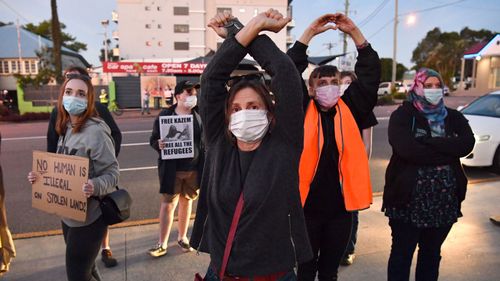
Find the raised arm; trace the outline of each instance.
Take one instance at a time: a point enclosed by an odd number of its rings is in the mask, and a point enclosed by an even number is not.
[[[349,107],[359,126],[364,119],[373,109],[377,101],[377,92],[380,81],[381,71],[381,65],[378,55],[367,41],[359,28],[354,23],[351,19],[340,13],[333,14],[335,25],[334,29],[338,29],[350,36],[357,48],[358,54],[357,61],[355,67],[355,72],[358,78],[357,80],[352,82],[346,91],[342,98]]]
[[[220,136],[224,134],[225,120],[225,103],[227,95],[226,83],[229,78],[231,73],[237,66],[247,53],[246,48],[239,43],[233,36],[225,40],[221,46],[205,69],[201,79],[201,92],[199,95],[199,103],[200,115],[203,123],[207,146],[209,146]],[[210,20],[208,26],[212,28],[219,36],[224,37],[228,34],[224,27],[223,27],[231,17],[229,14],[219,14]]]
[[[236,35],[236,39],[244,43],[251,42],[248,46],[249,53],[253,56],[263,69],[272,77],[271,82],[271,90],[275,97],[275,117],[276,123],[273,132],[278,133],[284,136],[286,140],[297,145],[301,146],[303,137],[303,117],[301,81],[298,73],[289,57],[279,49],[269,37],[265,35],[256,36],[261,30],[269,30],[275,32],[279,31],[289,22],[289,18],[284,18],[278,11],[271,9],[255,17]]]

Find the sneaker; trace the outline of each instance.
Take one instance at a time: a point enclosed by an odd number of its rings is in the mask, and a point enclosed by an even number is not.
[[[181,248],[182,250],[186,252],[190,252],[194,250],[190,245],[189,242],[184,242],[183,240],[179,240],[178,243],[178,244]]]
[[[166,255],[167,251],[167,249],[163,248],[163,246],[159,244],[156,245],[156,246],[150,249],[149,250],[149,254],[153,257],[160,257]]]
[[[347,266],[352,265],[355,258],[355,254],[353,252],[352,254],[348,254],[343,257],[340,263],[340,265]]]
[[[112,253],[110,249],[103,249],[101,253],[101,259],[107,268],[113,267],[117,265],[117,261],[114,257],[113,259]]]

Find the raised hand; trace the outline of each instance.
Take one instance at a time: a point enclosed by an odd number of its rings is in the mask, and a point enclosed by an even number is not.
[[[225,39],[227,37],[228,33],[227,29],[223,27],[230,21],[230,20],[234,18],[229,11],[225,11],[222,13],[217,13],[213,18],[209,20],[207,26],[213,29],[220,37]]]
[[[341,13],[337,13],[332,15],[332,19],[335,24],[335,28],[333,29],[338,29],[345,33],[350,34],[358,29],[357,27],[352,20],[348,17]]]
[[[299,41],[303,43],[304,44],[308,45],[311,39],[318,34],[322,33],[330,29],[334,30],[337,28],[333,25],[328,23],[334,23],[335,18],[335,14],[325,14],[312,22],[299,39]]]
[[[261,31],[265,30],[274,32],[276,33],[283,29],[291,20],[291,18],[287,17],[283,17],[283,16],[278,10],[272,9],[270,9],[265,12],[257,15],[253,20],[257,21]]]

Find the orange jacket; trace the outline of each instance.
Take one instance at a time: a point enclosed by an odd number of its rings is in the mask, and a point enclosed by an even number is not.
[[[358,127],[352,114],[347,105],[340,98],[336,106],[337,113],[334,118],[335,139],[339,153],[339,179],[344,199],[345,205],[347,211],[354,211],[368,208],[372,202],[372,190],[368,162],[368,158],[365,151],[364,146]],[[320,115],[316,106],[312,100],[308,106],[305,117],[304,126],[304,148],[301,156],[299,168],[299,179],[300,183],[299,187],[302,204],[304,206],[313,180],[317,169],[324,141],[323,133]]]

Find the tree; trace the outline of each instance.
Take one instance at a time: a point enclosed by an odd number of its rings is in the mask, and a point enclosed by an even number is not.
[[[426,37],[421,41],[413,51],[412,62],[416,62],[416,68],[425,67],[432,68],[440,73],[445,83],[450,86],[451,82],[451,78],[460,72],[461,63],[461,59],[465,51],[474,44],[480,42],[490,40],[496,33],[488,30],[482,29],[478,31],[472,30],[467,27],[463,28],[460,32],[443,32],[437,27],[427,33]]]
[[[114,62],[119,61],[119,56],[114,56],[113,53],[113,49],[119,47],[118,44],[114,47],[111,46],[111,42],[112,43],[110,39],[107,40],[108,46],[108,61],[110,61]],[[105,52],[104,48],[101,48],[100,51],[99,57],[99,61],[104,62],[105,58],[104,53]],[[104,40],[103,43],[104,45]]]
[[[60,23],[62,40],[62,44],[63,46],[75,51],[78,52],[87,50],[87,44],[77,41],[75,37],[63,31],[66,27],[65,23]],[[45,20],[37,24],[29,23],[24,26],[25,29],[36,34],[46,38],[52,40],[51,20]]]
[[[391,81],[392,77],[392,58],[382,58],[380,59],[381,63],[381,81]],[[403,64],[399,63],[398,62],[396,69],[396,80],[401,80],[405,71],[408,70]]]
[[[60,83],[63,81],[62,72],[62,63],[61,52],[62,40],[61,29],[58,16],[57,7],[57,0],[51,0],[51,13],[52,17],[51,22],[52,40],[53,44],[52,52],[53,56],[53,60],[55,68],[56,81]]]

